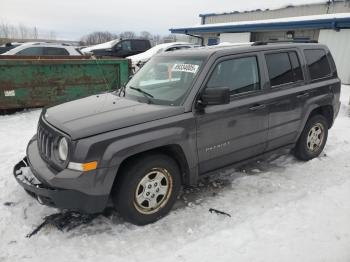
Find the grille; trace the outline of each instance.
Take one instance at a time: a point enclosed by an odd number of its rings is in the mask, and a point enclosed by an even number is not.
[[[38,128],[37,135],[37,139],[39,151],[41,155],[45,160],[50,161],[51,159],[52,154],[53,150],[54,135],[47,129],[44,127],[43,127],[41,123],[39,123]]]
[[[39,120],[37,131],[37,142],[39,153],[42,159],[47,163],[49,168],[54,171],[59,171],[65,168],[68,162],[62,162],[57,159],[55,152],[57,146],[57,142],[59,138],[65,136],[64,134],[54,127],[47,123],[42,117]]]

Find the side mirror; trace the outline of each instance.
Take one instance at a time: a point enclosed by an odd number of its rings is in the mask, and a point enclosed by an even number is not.
[[[225,87],[217,87],[213,88],[205,88],[205,89],[201,96],[200,103],[203,105],[201,106],[212,105],[217,105],[226,104],[230,103],[230,92],[229,88]]]

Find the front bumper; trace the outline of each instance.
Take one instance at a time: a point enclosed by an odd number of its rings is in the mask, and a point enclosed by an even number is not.
[[[58,177],[62,176],[62,173],[55,173],[47,167],[44,168],[44,163],[36,149],[36,140],[31,140],[28,146],[27,155],[24,159],[15,165],[13,170],[13,174],[18,183],[25,189],[27,193],[39,201],[39,203],[61,209],[73,210],[85,213],[97,213],[101,212],[106,208],[109,198],[109,194],[88,194],[77,190],[53,186],[54,183],[61,184],[66,184],[70,186],[76,186],[80,181],[87,191],[89,187],[93,187],[94,182],[88,183],[89,178],[89,174],[81,174],[77,176],[72,176],[71,171],[67,170],[67,177],[63,179]],[[95,177],[97,173],[91,174],[91,177]]]

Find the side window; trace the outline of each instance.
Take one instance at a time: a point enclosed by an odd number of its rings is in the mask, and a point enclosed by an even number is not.
[[[115,45],[115,49],[121,49],[122,48],[122,44],[121,43],[117,43],[119,44]]]
[[[296,52],[289,52],[290,60],[292,65],[293,71],[294,81],[298,81],[303,80],[303,75],[300,63]]]
[[[51,56],[60,55],[69,55],[69,53],[66,49],[62,48],[50,47],[45,47],[44,50],[44,54],[47,55],[53,55]]]
[[[16,55],[33,56],[38,56],[43,55],[43,51],[42,47],[30,47],[25,49],[24,49],[16,53]]]
[[[292,52],[288,52],[274,53],[265,55],[271,86],[277,86],[281,85],[295,82],[303,80],[303,75],[300,63],[298,57],[297,53],[294,51],[290,51]]]
[[[250,57],[247,57],[228,60],[219,63],[214,70],[207,84],[207,88],[224,87],[229,87],[231,94],[237,94],[246,92],[259,90],[260,88],[259,72],[257,60],[258,59],[254,56]]]
[[[131,41],[127,40],[128,41],[122,41],[121,44],[122,50],[129,51],[130,51],[132,50],[131,45]]]
[[[331,70],[327,56],[325,50],[321,49],[311,49],[309,50],[304,50],[305,55],[309,70],[311,79],[314,80],[326,77],[330,75],[331,74]]]
[[[132,42],[132,46],[133,50],[145,50],[147,49],[146,42],[147,41],[139,40],[135,40],[133,41]]]
[[[268,54],[265,56],[270,80],[271,84],[271,86],[276,86],[288,83],[294,82],[293,73],[292,67],[290,62],[289,57],[287,52],[283,53],[278,53]]]

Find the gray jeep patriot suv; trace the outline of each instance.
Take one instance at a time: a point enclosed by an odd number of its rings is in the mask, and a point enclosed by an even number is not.
[[[154,57],[133,77],[125,87],[115,92],[96,95],[44,109],[40,117],[36,135],[29,141],[26,157],[14,167],[14,175],[20,185],[41,203],[59,208],[91,213],[102,212],[110,202],[125,220],[138,225],[154,222],[169,212],[177,198],[181,185],[195,185],[202,176],[225,169],[280,149],[291,148],[298,159],[307,160],[317,157],[324,148],[328,133],[338,113],[340,105],[339,99],[341,86],[333,59],[327,47],[316,43],[260,43],[258,44],[229,47],[202,48],[166,53]]]

